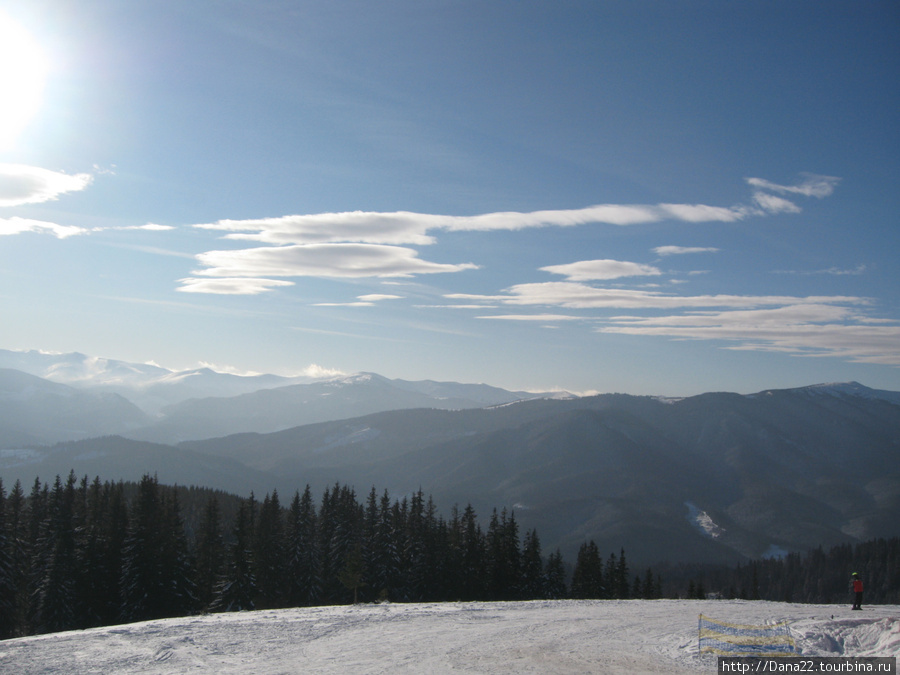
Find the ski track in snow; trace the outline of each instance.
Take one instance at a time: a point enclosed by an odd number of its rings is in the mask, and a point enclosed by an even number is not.
[[[716,658],[697,655],[697,622],[699,613],[728,622],[758,624],[787,620],[802,654],[826,656],[900,656],[900,606],[872,606],[855,613],[845,606],[736,601],[632,601],[562,601],[356,605],[217,614],[154,621],[0,641],[0,673],[32,674],[65,672],[75,675],[91,673],[342,673],[610,673],[615,674],[716,672]]]

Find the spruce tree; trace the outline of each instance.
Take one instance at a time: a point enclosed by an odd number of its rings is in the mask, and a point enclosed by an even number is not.
[[[519,599],[521,592],[521,555],[519,547],[518,527],[513,513],[508,514],[504,507],[499,516],[494,509],[489,526],[486,539],[487,569],[487,578],[489,598],[496,600],[508,600]]]
[[[15,572],[11,553],[12,547],[12,538],[9,533],[6,515],[6,498],[2,480],[0,478],[0,639],[6,639],[14,636],[16,611],[16,589],[14,579]]]
[[[35,610],[35,630],[40,633],[67,630],[75,627],[78,614],[76,603],[77,571],[74,516],[75,479],[71,473],[66,484],[57,476],[48,503],[47,517],[37,548],[43,560],[42,573],[38,583]]]
[[[226,574],[219,587],[212,607],[214,611],[238,611],[254,609],[254,600],[257,594],[256,582],[253,574],[251,549],[253,534],[251,529],[253,504],[250,500],[245,500],[240,503],[233,534],[235,540],[232,546]]]
[[[213,495],[209,499],[204,510],[196,543],[196,581],[198,605],[203,610],[209,609],[214,599],[216,590],[222,578],[225,556],[225,544],[221,528],[219,504],[217,498]]]
[[[11,620],[14,627],[14,636],[24,635],[27,628],[29,605],[29,554],[30,546],[28,536],[28,504],[20,481],[17,480],[7,499],[7,550],[10,561],[10,578],[15,592]]]
[[[253,559],[258,595],[256,606],[262,609],[286,606],[290,587],[285,583],[287,567],[283,526],[283,517],[277,491],[273,491],[271,497],[267,494],[261,506],[254,536],[254,554]]]
[[[547,581],[546,596],[549,599],[561,599],[567,597],[566,578],[566,572],[561,551],[558,549],[548,557],[545,572],[545,576]]]
[[[544,565],[541,555],[541,545],[536,530],[532,529],[526,535],[524,542],[522,556],[522,599],[542,599],[547,597],[547,581],[544,571]]]
[[[290,604],[294,606],[303,606],[315,604],[319,601],[321,593],[321,581],[319,569],[319,549],[316,531],[316,514],[309,484],[302,495],[296,493],[290,506],[287,542],[289,591]]]
[[[460,594],[462,600],[485,600],[487,582],[486,577],[486,542],[472,505],[468,504],[465,509],[460,523],[461,533],[461,550],[462,558]]]
[[[576,559],[571,585],[571,597],[577,599],[598,599],[607,596],[604,588],[603,565],[596,543],[592,539],[580,546]]]

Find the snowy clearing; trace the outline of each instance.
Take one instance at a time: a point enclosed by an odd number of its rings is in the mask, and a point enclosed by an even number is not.
[[[715,672],[716,658],[697,656],[697,622],[699,613],[733,623],[762,623],[787,620],[802,654],[826,656],[900,656],[900,606],[874,606],[855,613],[848,606],[736,601],[560,601],[358,605],[218,614],[147,622],[0,641],[0,673],[42,673],[343,673],[676,673]]]

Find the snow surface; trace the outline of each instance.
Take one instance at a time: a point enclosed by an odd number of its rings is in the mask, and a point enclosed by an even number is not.
[[[760,624],[788,619],[799,650],[808,656],[900,656],[900,606],[874,606],[855,613],[846,606],[737,601],[634,600],[630,601],[553,601],[486,603],[378,604],[215,614],[45,635],[0,642],[0,672],[5,673],[302,673],[610,673],[615,674],[716,672],[716,658],[697,655],[697,625],[699,613],[728,622]]]

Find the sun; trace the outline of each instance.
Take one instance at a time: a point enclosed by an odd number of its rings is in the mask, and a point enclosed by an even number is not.
[[[40,107],[48,68],[47,60],[39,44],[27,30],[4,13],[0,12],[0,103],[0,149],[8,148],[16,139]]]

